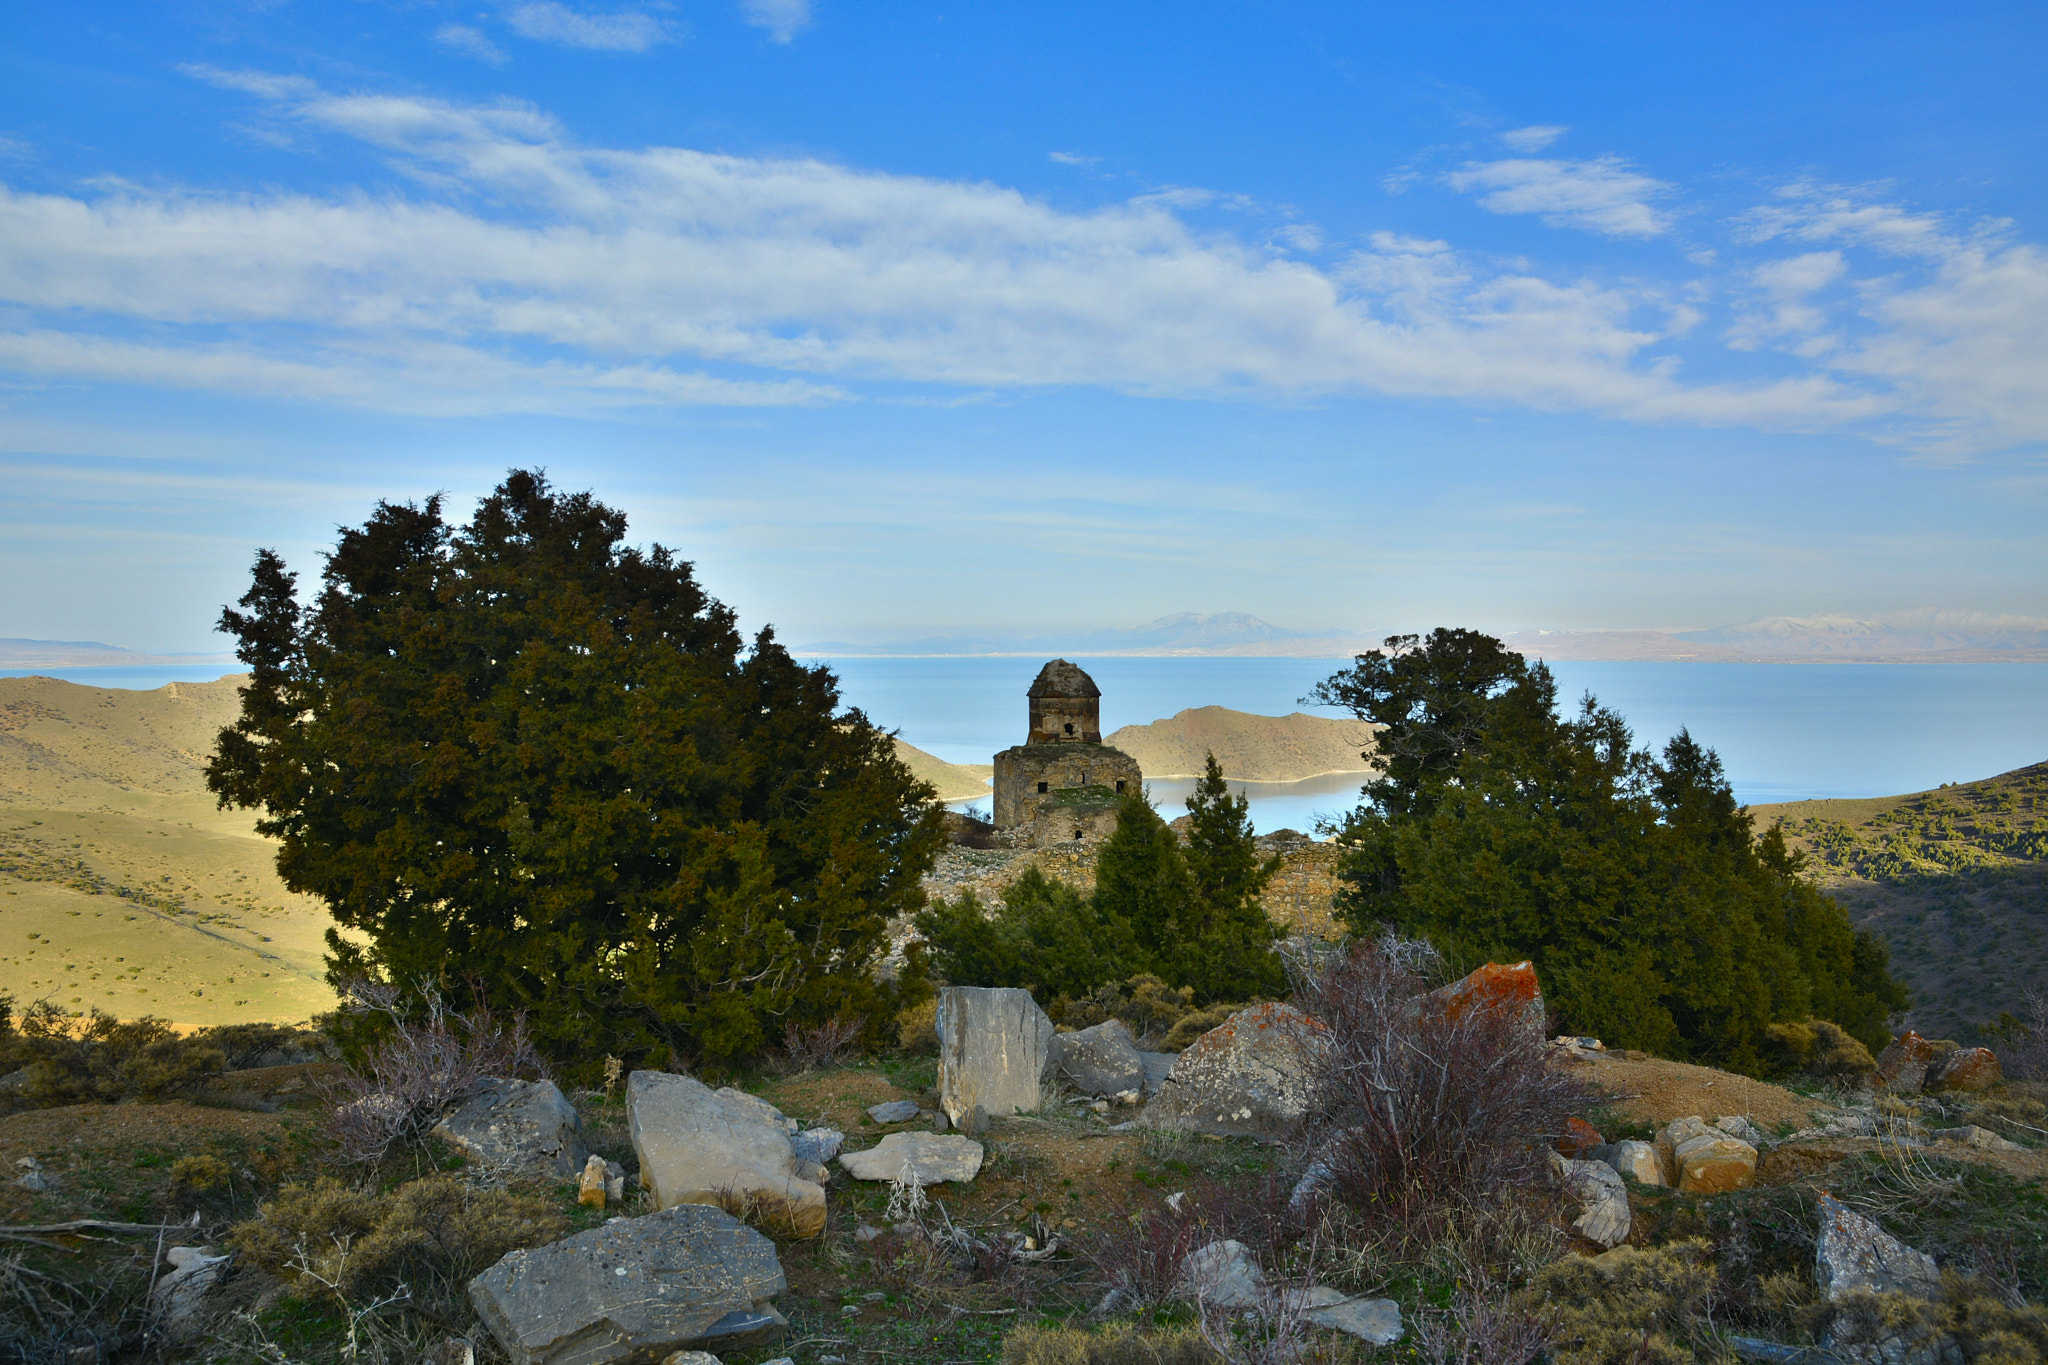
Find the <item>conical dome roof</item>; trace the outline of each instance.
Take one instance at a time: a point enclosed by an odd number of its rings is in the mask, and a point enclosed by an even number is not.
[[[1088,674],[1076,665],[1064,659],[1056,659],[1046,663],[1026,694],[1030,698],[1098,698],[1102,695],[1099,688]]]

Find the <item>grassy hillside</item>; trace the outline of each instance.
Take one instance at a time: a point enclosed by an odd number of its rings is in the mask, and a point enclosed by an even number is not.
[[[895,743],[897,757],[905,763],[916,777],[929,783],[937,790],[940,802],[948,802],[970,800],[989,795],[991,790],[988,780],[992,775],[993,765],[957,765],[948,763],[898,739]]]
[[[1146,777],[1191,777],[1203,774],[1206,754],[1213,751],[1228,778],[1268,782],[1298,781],[1325,773],[1370,770],[1361,755],[1370,745],[1377,726],[1354,720],[1333,720],[1297,713],[1277,718],[1210,706],[1183,710],[1171,718],[1140,726],[1125,726],[1106,737],[1106,742],[1136,758]]]
[[[46,996],[75,1011],[96,1005],[124,1016],[149,1013],[187,1024],[300,1019],[330,1007],[334,998],[322,979],[326,914],[317,901],[288,893],[274,873],[274,843],[256,835],[248,813],[219,811],[203,787],[202,768],[215,734],[238,710],[239,677],[141,692],[87,687],[45,678],[0,679],[0,990],[24,1002]]]
[[[1925,1034],[1965,1038],[2004,1009],[2018,1014],[2025,987],[2048,987],[2048,762],[1979,781],[1894,797],[1775,804],[1751,808],[1758,830],[1781,821],[1789,843],[1807,853],[1820,880],[1860,925],[1876,931],[1892,949],[1895,972],[1915,993],[1908,1020]]]

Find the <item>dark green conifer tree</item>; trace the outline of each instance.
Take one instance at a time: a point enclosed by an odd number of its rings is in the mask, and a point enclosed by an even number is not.
[[[920,880],[943,838],[930,792],[895,758],[891,738],[840,704],[831,672],[797,664],[765,629],[745,648],[730,610],[707,596],[668,549],[624,546],[625,517],[584,494],[558,495],[540,475],[515,470],[461,528],[443,521],[441,503],[381,505],[362,527],[343,530],[314,603],[300,607],[293,576],[274,552],[258,554],[251,591],[222,617],[252,675],[237,722],[222,732],[206,776],[223,803],[262,809],[259,829],[280,839],[279,871],[289,887],[324,899],[339,927],[329,932],[330,972],[432,986],[459,1002],[475,989],[502,1010],[525,1010],[538,1039],[560,1057],[665,1060],[669,1051],[723,1061],[756,1050],[788,1020],[887,1016],[890,1003],[872,975],[890,917],[921,905]]]
[[[1636,749],[1625,721],[1587,696],[1571,719],[1559,716],[1554,678],[1543,664],[1527,665],[1478,633],[1440,630],[1427,637],[1395,637],[1319,688],[1316,697],[1383,725],[1376,754],[1385,768],[1346,823],[1339,912],[1358,933],[1388,925],[1428,937],[1460,965],[1527,958],[1536,962],[1551,1009],[1565,1026],[1624,1045],[1752,1072],[1761,1068],[1764,1031],[1772,1023],[1826,1017],[1875,1047],[1883,1044],[1885,1019],[1904,1005],[1904,991],[1886,973],[1883,947],[1805,880],[1774,832],[1756,840],[1714,754],[1682,731],[1658,756]]]

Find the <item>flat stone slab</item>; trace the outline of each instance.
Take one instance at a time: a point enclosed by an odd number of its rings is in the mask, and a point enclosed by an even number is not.
[[[1038,1111],[1054,1026],[1027,990],[1009,988],[947,987],[940,992],[934,1024],[940,1040],[939,1091],[941,1108],[954,1126],[961,1126],[979,1104],[992,1119]]]
[[[490,1169],[575,1178],[585,1165],[585,1153],[580,1143],[580,1121],[574,1108],[552,1081],[532,1082],[491,1077],[481,1082],[475,1092],[437,1124],[432,1132],[460,1150],[471,1163]]]
[[[1314,1297],[1303,1319],[1316,1326],[1341,1331],[1374,1345],[1387,1345],[1399,1340],[1404,1331],[1398,1303],[1390,1299],[1353,1298],[1319,1286],[1309,1291],[1311,1296],[1336,1294],[1336,1301],[1315,1302]]]
[[[627,1100],[631,1138],[640,1165],[641,1179],[662,1209],[684,1204],[708,1204],[776,1225],[800,1237],[814,1236],[824,1230],[827,1198],[814,1163],[799,1162],[792,1143],[794,1123],[761,1099],[730,1089],[713,1090],[691,1077],[637,1070],[627,1080]]]
[[[682,1350],[724,1351],[753,1347],[778,1339],[787,1325],[769,1301],[788,1287],[772,1241],[717,1208],[690,1204],[608,1224],[540,1248],[512,1252],[470,1282],[467,1292],[481,1319],[516,1365],[640,1365]]]
[[[892,1182],[909,1177],[922,1187],[944,1182],[969,1183],[978,1172],[984,1157],[982,1144],[964,1136],[900,1131],[884,1137],[874,1148],[839,1155],[838,1162],[854,1179]]]
[[[922,1112],[917,1102],[909,1100],[899,1100],[882,1103],[869,1107],[866,1111],[869,1118],[878,1124],[889,1124],[912,1121]]]

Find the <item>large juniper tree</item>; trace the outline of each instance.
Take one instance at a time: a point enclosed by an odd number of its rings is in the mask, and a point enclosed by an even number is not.
[[[1882,1044],[1888,1015],[1904,1005],[1904,990],[1888,976],[1885,950],[1807,880],[1775,829],[1758,838],[1731,792],[1717,757],[1682,731],[1657,756],[1636,748],[1623,718],[1586,696],[1574,716],[1560,716],[1553,675],[1476,632],[1439,630],[1428,637],[1396,636],[1320,686],[1312,697],[1383,725],[1373,754],[1383,768],[1346,824],[1338,912],[1360,933],[1386,924],[1428,937],[1460,962],[1533,958],[1563,1023],[1618,1043],[1755,1071],[1768,1024],[1816,1016],[1833,1020],[1872,1045]]]
[[[709,597],[668,549],[625,546],[625,516],[584,494],[561,495],[538,474],[514,471],[459,528],[444,521],[441,502],[381,504],[363,526],[342,531],[311,605],[298,603],[295,577],[273,551],[258,554],[250,592],[221,618],[252,673],[238,721],[222,732],[206,778],[223,803],[262,809],[259,829],[280,839],[279,870],[287,885],[327,902],[331,976],[373,975],[527,1012],[540,1041],[557,1055],[731,1059],[759,1047],[784,1021],[878,1015],[887,1005],[872,974],[890,918],[921,904],[920,879],[943,839],[930,793],[894,756],[892,741],[856,711],[842,711],[832,674],[796,663],[766,629],[744,646],[731,611]]]

